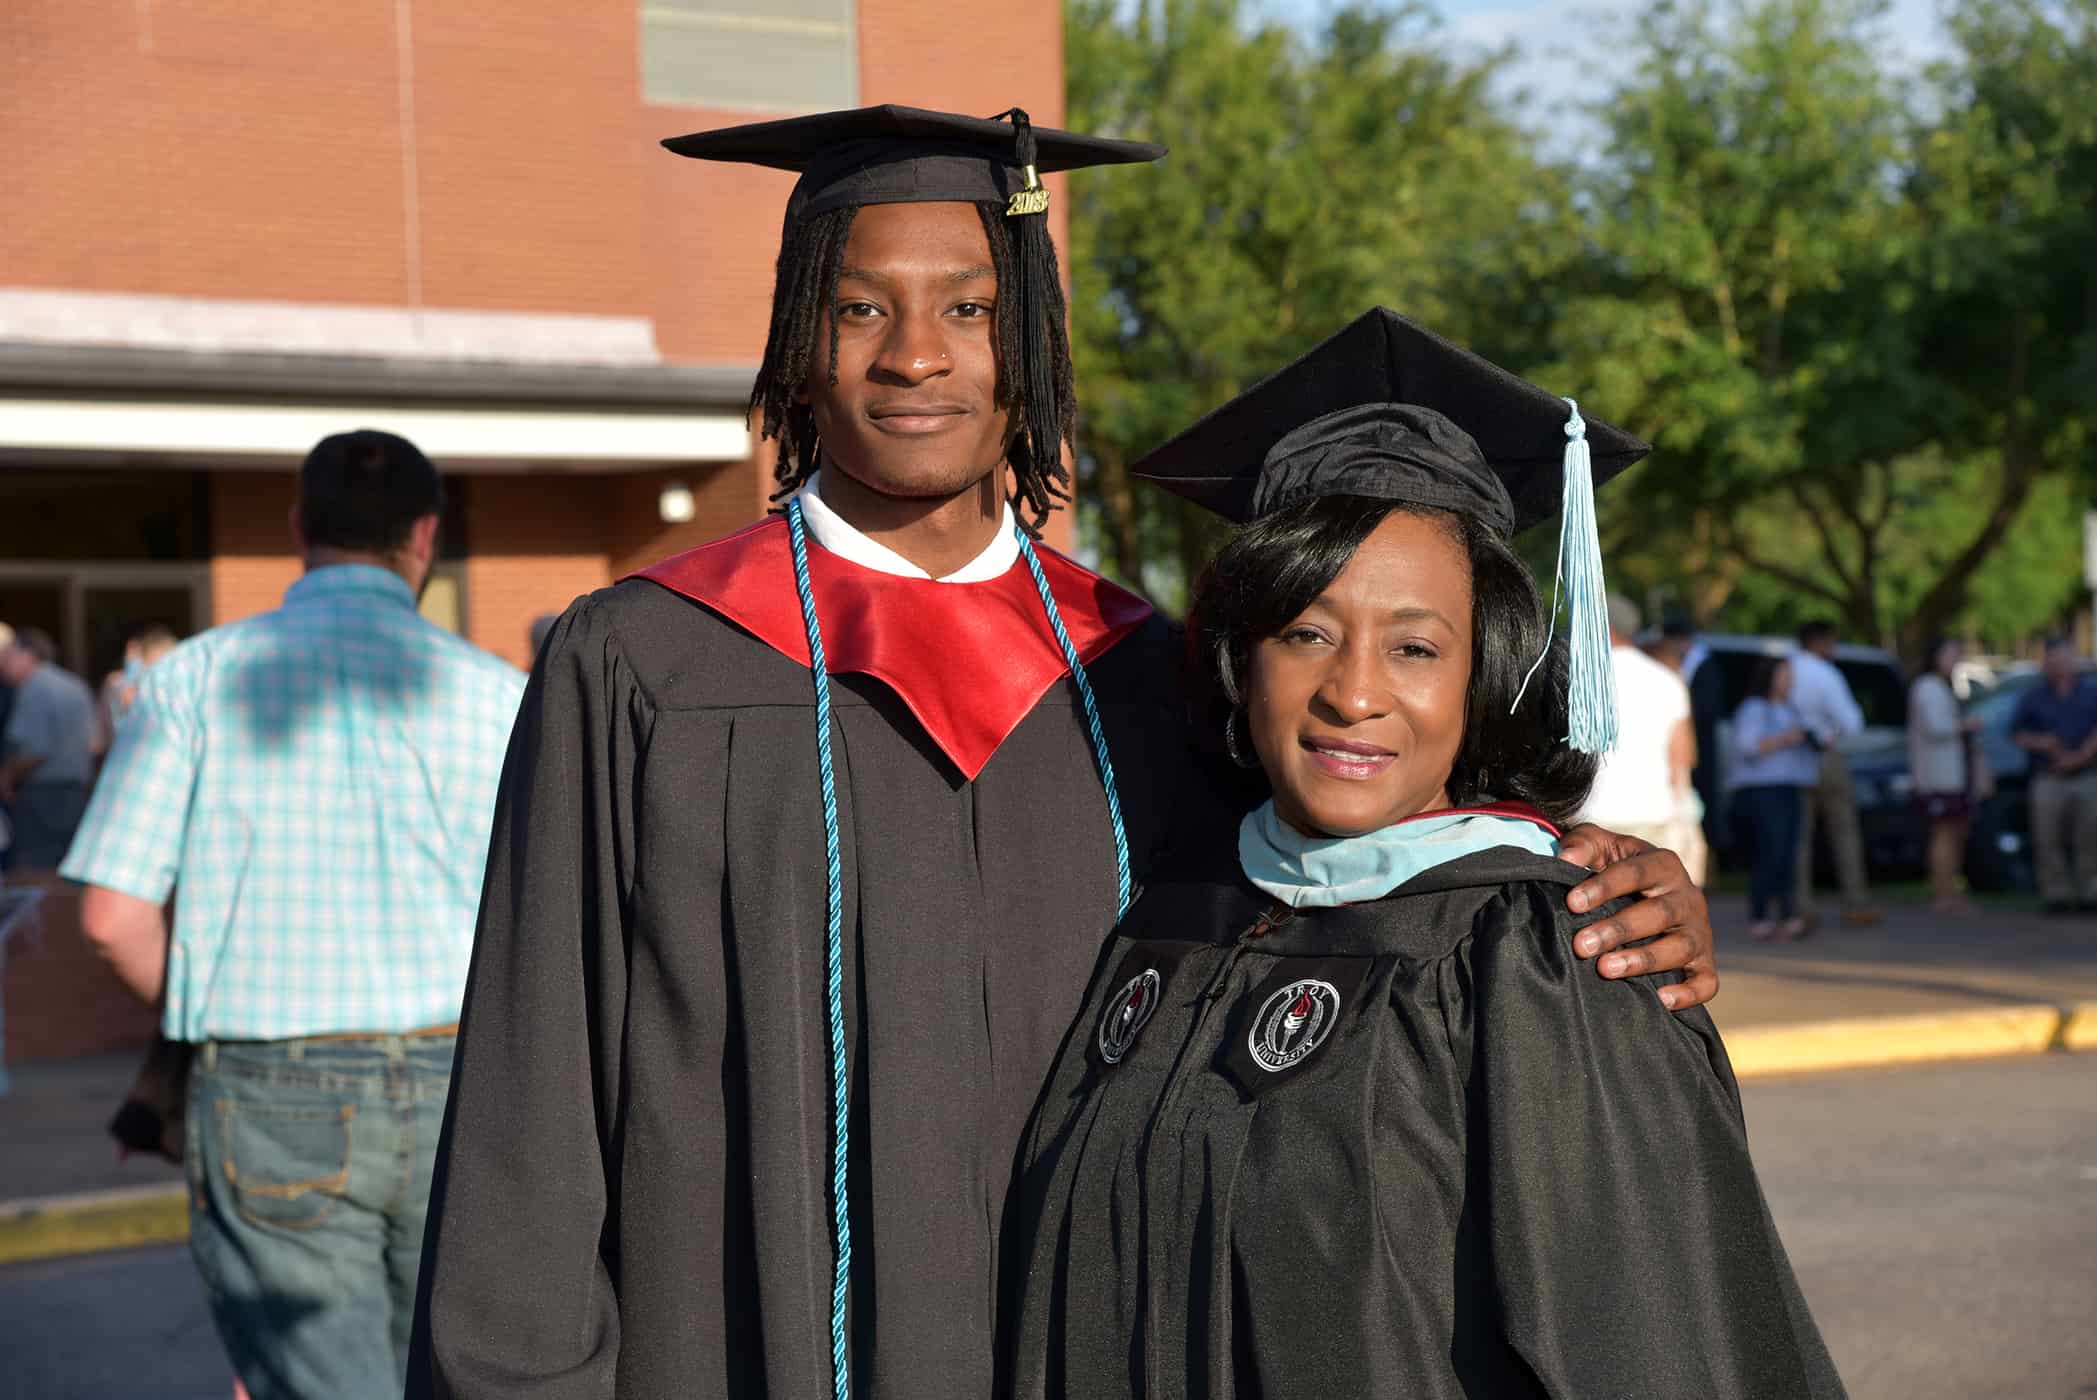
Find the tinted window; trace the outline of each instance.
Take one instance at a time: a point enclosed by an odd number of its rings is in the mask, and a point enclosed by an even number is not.
[[[1838,659],[1836,663],[1864,714],[1866,725],[1876,727],[1902,727],[1906,724],[1907,680],[1899,670],[1889,665],[1858,660]]]
[[[1902,673],[1892,665],[1857,659],[1838,659],[1836,663],[1864,714],[1867,726],[1900,728],[1906,726],[1907,682]],[[1730,717],[1746,697],[1765,653],[1729,649],[1712,651],[1704,664],[1717,666],[1722,683],[1721,716]]]
[[[1972,712],[1983,719],[1987,728],[1991,730],[2000,729],[2006,731],[2013,712],[2024,694],[2036,680],[2035,676],[2020,675],[2009,678],[1970,707]]]

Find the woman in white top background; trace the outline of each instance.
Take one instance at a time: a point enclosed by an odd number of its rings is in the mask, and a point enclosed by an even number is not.
[[[1979,727],[1980,721],[1965,714],[1952,688],[1951,677],[1963,651],[1957,641],[1940,637],[1930,645],[1926,666],[1910,687],[1908,707],[1908,745],[1915,800],[1928,827],[1927,862],[1933,897],[1932,906],[1939,913],[1964,914],[1972,909],[1964,894],[1963,859],[1971,817],[1971,772],[1967,737]]]

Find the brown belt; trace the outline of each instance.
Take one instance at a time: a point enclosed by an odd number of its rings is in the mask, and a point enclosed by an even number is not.
[[[416,1029],[395,1033],[363,1032],[332,1033],[311,1035],[295,1038],[310,1041],[361,1041],[382,1040],[397,1036],[401,1038],[429,1038],[455,1036],[459,1029],[458,1022]]]

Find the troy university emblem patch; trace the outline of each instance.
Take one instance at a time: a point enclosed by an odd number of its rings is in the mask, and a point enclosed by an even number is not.
[[[1098,1047],[1103,1061],[1109,1065],[1117,1065],[1132,1047],[1137,1037],[1154,1012],[1161,992],[1161,977],[1153,967],[1130,979],[1106,1005],[1098,1030]]]
[[[1333,983],[1305,978],[1288,984],[1268,996],[1254,1017],[1248,1036],[1248,1049],[1255,1064],[1264,1071],[1277,1072],[1297,1064],[1318,1048],[1329,1036],[1336,1023],[1341,999]]]

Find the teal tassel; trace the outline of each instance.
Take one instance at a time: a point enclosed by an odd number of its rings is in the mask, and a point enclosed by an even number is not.
[[[1591,456],[1577,402],[1567,399],[1572,414],[1564,429],[1568,440],[1563,459],[1561,530],[1546,656],[1555,631],[1561,595],[1566,601],[1569,628],[1568,743],[1578,752],[1605,754],[1616,742],[1618,713],[1604,577],[1595,508]],[[1523,683],[1523,694],[1545,656],[1540,656]]]

